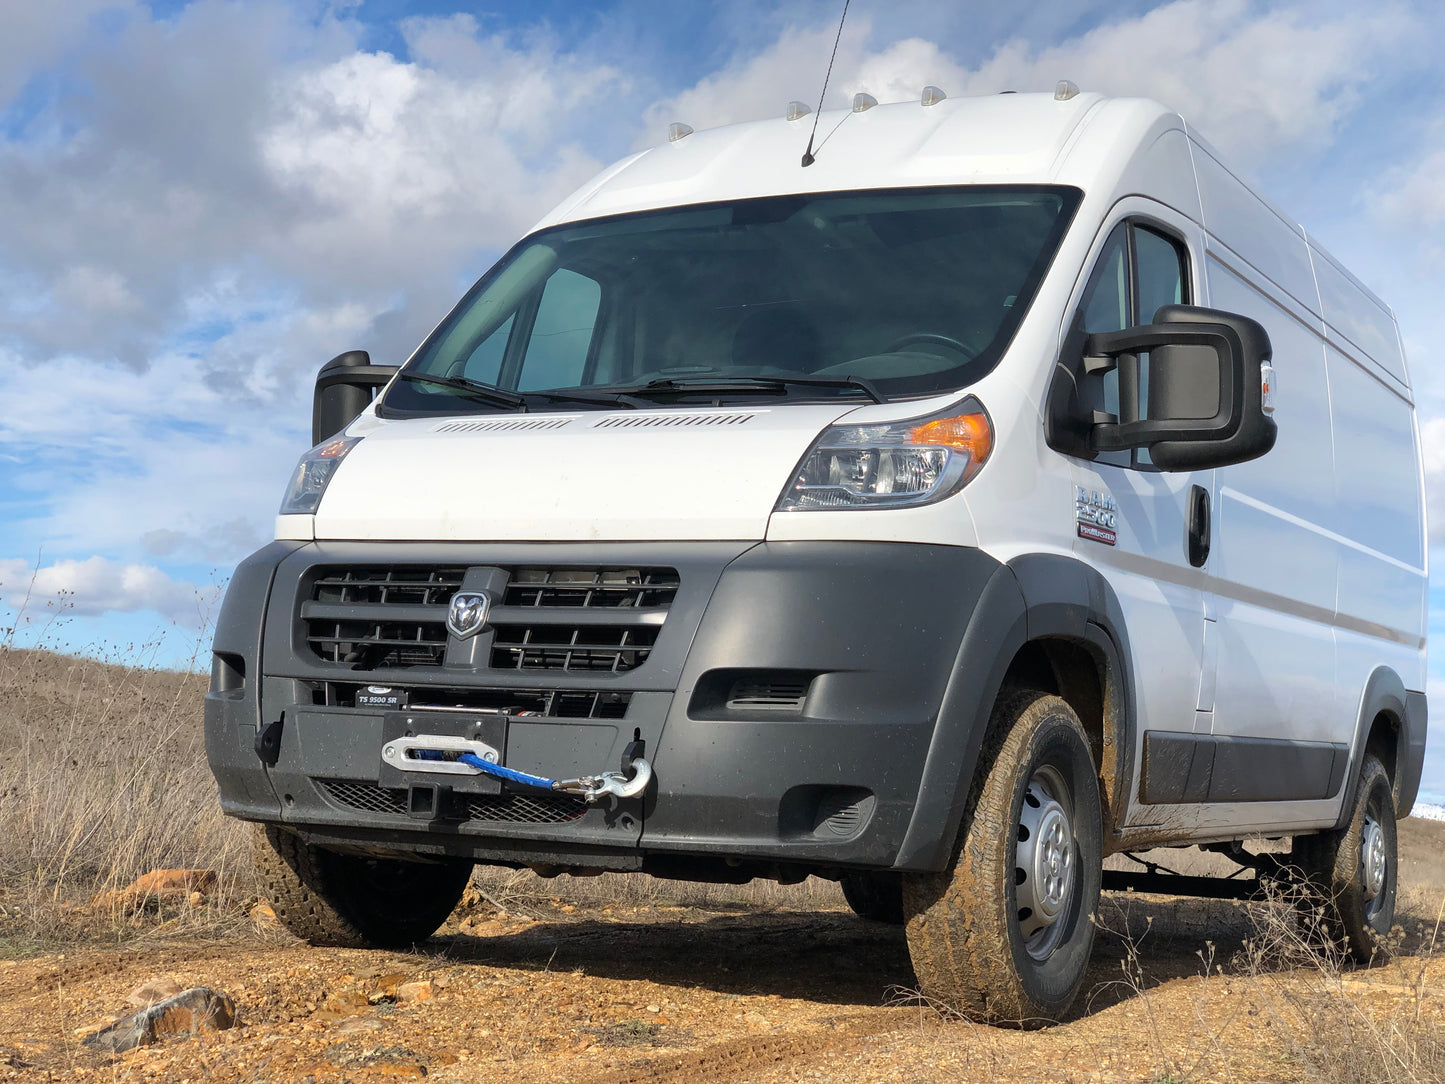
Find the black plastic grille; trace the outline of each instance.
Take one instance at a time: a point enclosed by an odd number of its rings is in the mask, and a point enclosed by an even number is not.
[[[659,630],[657,626],[573,626],[544,624],[498,626],[490,663],[494,669],[576,671],[617,673],[633,670],[645,661],[656,641]]]
[[[378,566],[327,570],[313,583],[310,600],[302,607],[306,638],[313,652],[324,661],[363,670],[439,666],[444,662],[447,634],[445,624],[447,603],[460,586],[465,570],[458,567],[404,566]]]
[[[537,689],[533,690],[438,686],[394,686],[390,686],[406,695],[408,706],[419,709],[432,708],[462,708],[500,712],[515,717],[535,716],[553,718],[594,719],[620,719],[625,718],[632,693],[623,691]],[[314,687],[313,703],[322,706],[355,708],[356,694],[364,685],[353,683],[323,682]]]
[[[502,599],[494,599],[489,624],[493,642],[487,665],[500,670],[625,673],[645,663],[680,586],[675,568],[516,567],[504,569],[508,579]],[[415,667],[436,668],[445,663],[448,639],[446,620],[449,601],[465,580],[466,568],[457,566],[397,565],[321,569],[300,609],[305,639],[312,652],[325,662],[361,671]],[[546,712],[575,716],[582,713],[576,702],[568,702],[566,712]]]
[[[427,622],[407,623],[318,620],[308,620],[308,641],[316,653],[328,662],[355,664],[362,669],[441,665],[444,659],[447,633],[444,625]]]
[[[581,799],[566,795],[504,794],[466,797],[464,803],[467,819],[477,821],[521,823],[565,823],[578,819],[586,813],[588,806]],[[339,805],[360,811],[406,817],[407,813],[407,791],[381,787],[372,782],[317,778],[316,782],[328,798]]]
[[[579,568],[517,568],[513,572],[505,594],[505,605],[529,607],[635,608],[666,608],[674,601],[679,585],[677,570],[664,568],[613,569]]]
[[[808,682],[804,680],[755,681],[741,680],[734,684],[726,704],[728,710],[766,710],[795,712],[801,710],[808,691]]]
[[[439,568],[427,566],[382,566],[331,570],[314,582],[312,596],[316,601],[355,604],[394,605],[432,605],[445,606],[460,587],[465,570],[459,567]]]

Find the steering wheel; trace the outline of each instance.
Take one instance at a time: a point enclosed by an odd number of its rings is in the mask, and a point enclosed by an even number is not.
[[[939,333],[918,332],[905,335],[896,340],[886,348],[886,352],[892,353],[900,350],[909,345],[917,343],[939,345],[964,355],[965,360],[972,360],[979,352],[959,340]]]

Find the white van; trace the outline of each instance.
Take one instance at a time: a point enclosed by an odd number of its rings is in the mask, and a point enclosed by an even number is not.
[[[1197,880],[1103,876],[1106,855],[1163,845],[1206,844],[1270,874],[1241,840],[1293,836],[1292,860],[1326,886],[1340,937],[1363,960],[1394,918],[1396,822],[1415,800],[1425,742],[1426,553],[1421,462],[1411,390],[1392,313],[1299,228],[1252,190],[1177,115],[1148,100],[1108,100],[1061,84],[1059,92],[872,106],[822,116],[816,162],[799,164],[811,118],[776,119],[674,137],[603,172],[548,216],[472,288],[398,372],[353,351],[329,362],[317,380],[315,448],[302,458],[269,544],[236,569],[217,630],[206,720],[208,752],[226,812],[263,825],[257,863],[282,922],[317,943],[412,944],[440,926],[477,862],[554,872],[613,870],[701,880],[837,878],[860,914],[905,923],[919,984],[928,995],[989,1020],[1057,1019],[1083,983],[1100,885],[1219,892]]]

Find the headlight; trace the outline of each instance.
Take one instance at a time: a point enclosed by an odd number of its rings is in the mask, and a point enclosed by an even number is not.
[[[991,424],[980,403],[971,398],[941,414],[880,425],[843,425],[828,427],[804,457],[778,501],[775,511],[870,509],[924,505],[943,499],[960,489],[979,471],[992,449],[993,435]]]
[[[359,438],[336,438],[313,448],[302,456],[298,463],[280,509],[280,514],[314,514],[330,481],[341,460],[360,442]]]

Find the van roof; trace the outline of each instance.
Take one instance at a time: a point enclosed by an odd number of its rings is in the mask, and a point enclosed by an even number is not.
[[[538,226],[644,210],[770,195],[967,183],[1069,183],[1088,186],[1090,170],[1064,168],[1076,155],[1067,154],[1080,140],[1131,151],[1162,126],[1183,129],[1180,118],[1160,104],[1142,99],[1109,99],[1087,92],[1062,101],[1050,94],[1008,94],[953,99],[925,107],[920,101],[877,105],[863,112],[832,110],[817,116],[816,161],[806,169],[799,164],[815,119],[811,113],[791,122],[781,117],[698,131],[625,159],[599,175],[555,209]],[[1085,162],[1109,156],[1084,155]]]

